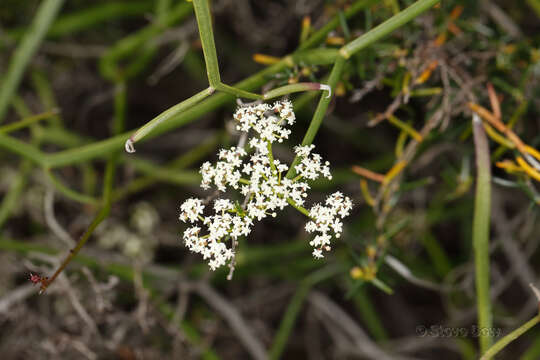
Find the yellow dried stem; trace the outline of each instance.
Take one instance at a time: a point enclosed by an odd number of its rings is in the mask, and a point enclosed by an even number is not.
[[[462,13],[464,9],[465,8],[461,5],[456,5],[452,10],[450,16],[449,16],[451,20],[456,20]]]
[[[385,185],[392,181],[397,175],[401,173],[407,164],[407,162],[405,161],[399,161],[389,170],[385,176],[383,183],[383,185]]]
[[[503,146],[511,149],[515,148],[515,144],[509,140],[505,138],[495,131],[488,123],[484,123],[484,128],[491,139]]]
[[[359,166],[354,165],[356,166],[352,166],[351,170],[357,174],[371,180],[382,183],[385,179],[385,175],[379,174]]]
[[[524,171],[519,165],[514,162],[510,160],[505,160],[500,162],[496,162],[495,165],[500,168],[501,168],[510,173],[520,172],[524,172]]]
[[[369,190],[367,182],[365,179],[361,179],[360,182],[361,193],[362,193],[364,199],[368,205],[372,207],[375,205],[375,201],[372,196]]]
[[[435,60],[433,60],[428,66],[419,77],[415,80],[415,84],[422,84],[426,82],[430,77],[433,71],[437,66],[439,61]],[[439,40],[436,40],[436,44],[437,42]],[[439,46],[441,45],[436,45]]]
[[[534,179],[540,182],[540,173],[537,171],[526,162],[522,157],[518,156],[516,159],[518,163],[521,167],[527,174],[528,175]]]
[[[340,45],[340,46],[345,44],[345,39],[342,37],[330,36],[332,37],[327,37],[326,42],[329,45]]]
[[[439,34],[435,40],[433,44],[435,47],[439,47],[443,45],[446,42],[447,34],[448,33],[444,32],[440,34]]]
[[[534,148],[528,145],[524,145],[525,152],[531,155],[535,158],[540,161],[540,152]]]
[[[272,56],[258,53],[257,53],[253,55],[253,61],[263,65],[272,65],[278,63],[281,59],[277,57]]]
[[[488,94],[492,110],[495,117],[499,120],[501,119],[502,115],[500,107],[500,103],[496,93],[491,83],[488,83],[487,87],[488,91]]]

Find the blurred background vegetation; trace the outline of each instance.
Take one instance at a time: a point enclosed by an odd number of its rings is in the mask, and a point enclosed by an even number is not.
[[[187,197],[212,195],[198,187],[200,163],[215,160],[217,150],[239,142],[231,117],[237,105],[232,95],[213,95],[201,110],[177,116],[129,155],[121,151],[127,135],[160,113],[208,86],[200,42],[191,3],[177,0],[92,1],[2,0],[0,7],[0,353],[4,359],[215,359],[272,358],[295,359],[434,359],[478,359],[478,338],[472,334],[477,318],[472,237],[476,166],[471,127],[471,102],[496,114],[493,104],[500,104],[500,120],[533,149],[540,144],[540,1],[446,1],[348,60],[314,144],[332,167],[333,181],[317,181],[312,187],[319,202],[330,191],[343,191],[356,205],[331,253],[322,261],[313,259],[303,220],[292,208],[257,225],[248,239],[240,241],[233,280],[226,280],[228,269],[211,272],[204,261],[184,248],[180,234],[186,229],[178,219],[179,206]],[[253,90],[260,91],[299,81],[325,82],[331,69],[327,62],[304,60],[274,71],[271,64],[300,49],[338,49],[413,3],[409,0],[364,1],[328,0],[269,1],[213,0],[211,5],[222,80],[229,85],[251,77]],[[490,277],[494,325],[504,335],[534,316],[539,306],[528,285],[537,281],[540,233],[538,224],[539,176],[514,164],[512,144],[488,130],[492,167]],[[289,142],[274,149],[281,160],[292,161],[291,145],[301,143],[321,92],[290,95],[298,118]],[[29,273],[51,275],[83,233],[92,237],[43,296],[28,280]],[[540,359],[540,329],[533,329],[503,350],[499,358]],[[97,216],[105,219],[93,233],[88,231]],[[467,334],[449,335],[443,329],[466,329]],[[427,336],[419,328],[432,329]]]

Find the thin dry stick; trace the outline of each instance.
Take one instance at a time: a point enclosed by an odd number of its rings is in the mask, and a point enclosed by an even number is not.
[[[360,326],[341,308],[325,295],[316,291],[312,291],[308,297],[308,301],[323,314],[324,314],[328,321],[334,324],[344,331],[350,338],[360,353],[369,358],[376,359],[386,359],[390,360],[401,359],[397,356],[388,354],[385,352],[374,343]]]
[[[70,248],[76,244],[72,237],[67,233],[57,221],[55,216],[54,209],[54,191],[52,187],[48,188],[44,198],[44,213],[46,222],[49,227],[54,234]]]
[[[242,343],[253,359],[259,360],[263,360],[267,359],[266,351],[262,343],[255,336],[253,331],[242,317],[236,308],[222,296],[206,283],[202,282],[198,282],[192,287],[195,292],[204,299],[216,312],[220,313],[227,322],[231,328],[237,335],[239,339]]]
[[[442,286],[433,282],[416,277],[408,267],[397,259],[391,255],[386,255],[384,259],[385,263],[398,273],[398,274],[411,283],[418,286],[428,289],[442,292],[449,291],[449,287]]]
[[[4,297],[0,298],[0,314],[4,314],[4,313],[8,312],[11,307],[12,306],[24,300],[34,294],[35,292],[34,286],[31,284],[26,284],[9,291]]]
[[[88,327],[93,334],[99,334],[96,324],[93,319],[88,313],[85,308],[80,301],[78,297],[75,293],[67,277],[63,273],[59,275],[59,279],[63,286],[65,291],[67,294],[73,307],[79,316]],[[56,263],[56,261],[53,262]]]

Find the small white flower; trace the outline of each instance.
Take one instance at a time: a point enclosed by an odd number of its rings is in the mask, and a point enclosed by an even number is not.
[[[181,210],[180,219],[184,222],[188,221],[193,223],[197,221],[199,216],[202,214],[204,207],[200,199],[190,198],[185,201],[181,206]]]
[[[226,199],[216,199],[214,203],[214,209],[216,212],[220,212],[234,209],[234,206],[230,200]]]
[[[314,148],[315,147],[312,143],[311,145],[301,146],[295,146],[294,149],[296,154],[301,157],[305,157],[309,156],[310,153]]]

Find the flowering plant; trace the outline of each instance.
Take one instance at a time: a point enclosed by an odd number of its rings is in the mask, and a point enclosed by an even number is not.
[[[213,204],[214,215],[204,216],[205,202],[196,198],[189,198],[181,206],[180,221],[194,224],[183,233],[185,245],[193,252],[202,254],[204,259],[208,259],[212,271],[234,259],[234,247],[227,247],[226,242],[231,238],[233,246],[240,235],[248,235],[255,220],[259,221],[268,216],[276,217],[276,209],[281,210],[289,204],[310,218],[305,227],[306,231],[318,233],[309,244],[314,247],[313,256],[317,258],[323,258],[323,251],[329,251],[332,232],[337,239],[342,231],[342,218],[348,215],[352,207],[352,201],[339,192],[330,195],[324,204],[315,204],[309,211],[303,207],[310,186],[306,181],[316,179],[321,176],[331,180],[329,161],[324,162],[319,154],[313,153],[314,145],[296,146],[294,150],[300,161],[294,168],[297,176],[291,179],[283,175],[290,167],[273,157],[272,144],[287,139],[291,131],[284,126],[295,123],[295,116],[290,101],[280,101],[271,105],[263,103],[239,108],[233,116],[237,123],[237,130],[247,133],[251,130],[256,134],[248,141],[248,152],[242,146],[219,150],[219,161],[213,166],[209,161],[203,164],[200,171],[202,175],[201,187],[208,190],[213,184],[221,192],[226,192],[228,187],[238,190],[245,198],[242,206],[238,201],[222,198],[216,199]],[[206,227],[205,231],[198,225],[199,221]]]

